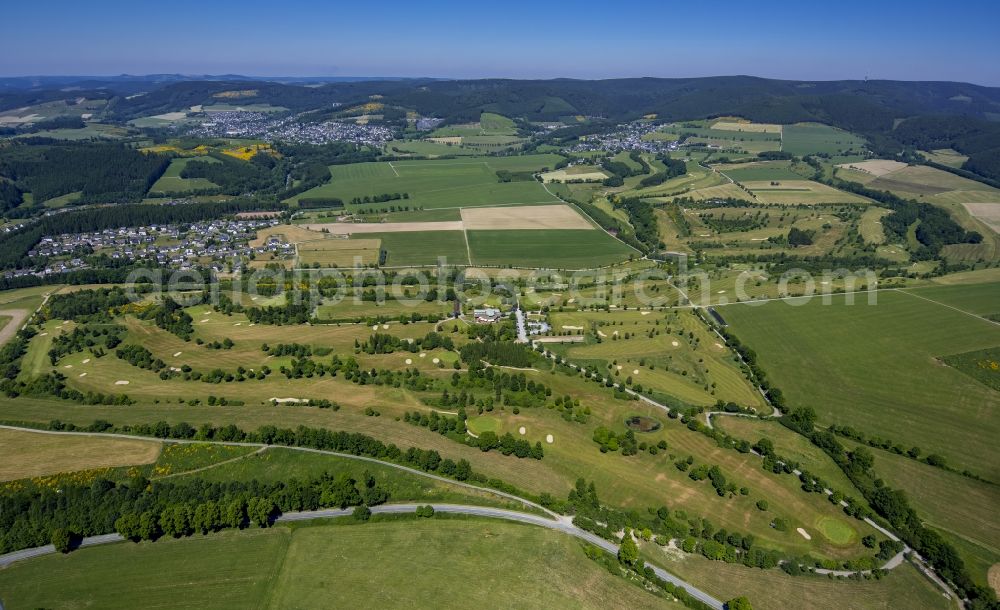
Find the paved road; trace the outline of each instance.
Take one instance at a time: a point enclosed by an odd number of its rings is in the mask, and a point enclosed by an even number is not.
[[[480,517],[515,521],[551,529],[586,541],[614,554],[618,552],[618,545],[603,539],[574,525],[569,517],[561,517],[555,521],[539,515],[495,508],[464,505],[444,504],[432,504],[435,512],[472,515]],[[717,610],[724,610],[723,602],[687,582],[655,566],[651,566],[658,577],[684,588],[690,595]],[[322,510],[285,513],[277,518],[276,522],[291,522],[350,515],[354,509],[326,509]],[[44,546],[15,552],[0,556],[0,567],[4,567],[17,561],[55,553],[55,549],[52,544]],[[418,504],[392,504],[370,507],[373,514],[395,514],[415,512]],[[122,537],[118,533],[85,538],[80,546],[86,547],[122,541]]]
[[[536,503],[512,494],[486,487],[482,487],[436,475],[420,470],[370,457],[312,448],[280,445],[268,445],[260,443],[213,441],[204,441],[183,439],[157,439],[153,437],[112,433],[56,431],[4,425],[0,425],[0,429],[6,429],[54,435],[64,435],[129,439],[149,441],[161,440],[165,442],[181,444],[208,444],[264,448],[271,447],[317,454],[327,455],[373,463],[407,472],[414,475],[497,496],[517,502],[523,505],[543,512],[553,519],[558,519],[560,515]]]

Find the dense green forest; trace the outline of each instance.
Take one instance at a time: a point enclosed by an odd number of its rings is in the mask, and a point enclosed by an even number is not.
[[[118,144],[71,143],[43,138],[31,138],[0,147],[0,176],[11,181],[22,191],[32,193],[35,201],[39,202],[70,193],[81,192],[79,201],[99,203],[139,201],[169,165],[169,158],[161,155],[141,153],[133,148]],[[3,198],[8,202],[9,195]]]

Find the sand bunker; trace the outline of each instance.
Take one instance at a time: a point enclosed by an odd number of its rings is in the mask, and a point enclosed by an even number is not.
[[[86,364],[90,362],[92,360],[89,358],[85,358],[87,359],[82,360],[82,364]]]
[[[679,342],[675,341],[672,341],[672,346],[677,347],[679,346]]]
[[[179,357],[183,353],[179,351],[175,353],[174,352],[173,357]]]
[[[579,326],[567,325],[562,325],[561,328],[565,330],[583,330],[583,327]]]
[[[525,435],[526,433],[526,429],[524,426],[520,426],[518,431],[520,435]]]
[[[804,529],[800,527],[796,529],[798,533],[807,540],[811,540],[811,535]]]
[[[554,438],[552,434],[548,434],[546,437],[546,443],[551,444],[554,442]]]
[[[406,366],[407,365],[411,365],[412,363],[412,359],[407,358],[405,361]]]
[[[127,380],[117,380],[116,382],[115,380],[115,385],[128,385],[130,382]]]
[[[84,372],[79,374],[79,377],[85,377],[87,374],[87,372]]]

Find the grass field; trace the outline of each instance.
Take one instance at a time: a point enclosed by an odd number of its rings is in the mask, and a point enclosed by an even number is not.
[[[566,356],[575,362],[598,363],[602,370],[613,364],[612,374],[622,381],[632,377],[633,382],[674,396],[690,404],[709,405],[720,399],[763,409],[762,401],[732,362],[732,354],[689,312],[680,312],[664,315],[660,313],[626,312],[604,313],[577,312],[552,314],[553,328],[556,333],[588,334],[596,342],[562,348]],[[655,330],[661,333],[651,338],[646,334]]]
[[[207,156],[200,157],[183,157],[173,159],[165,172],[150,189],[150,193],[181,193],[204,189],[212,189],[219,186],[204,178],[182,178],[181,173],[191,160],[218,163],[217,159]]]
[[[317,526],[244,531],[140,544],[120,544],[79,551],[68,556],[51,556],[19,564],[0,573],[0,589],[7,607],[70,607],[133,608],[137,607],[214,608],[504,607],[603,608],[622,603],[635,608],[681,608],[614,576],[586,558],[579,543],[564,535],[530,526],[491,521],[434,519],[425,521],[376,522],[360,526]],[[419,563],[420,574],[415,579],[413,569]]]
[[[931,151],[920,151],[920,154],[927,159],[934,162],[951,167],[960,168],[968,159],[968,157],[952,149],[935,149]]]
[[[868,203],[867,199],[860,196],[845,192],[814,181],[802,179],[777,181],[767,180],[747,181],[743,183],[759,201],[765,203],[789,205],[800,204],[848,203]]]
[[[82,437],[65,437],[36,433],[0,429],[0,482],[90,469],[155,463],[162,447],[159,442],[121,439],[112,440]]]
[[[774,445],[776,453],[791,460],[800,462],[801,468],[823,479],[830,488],[857,498],[861,497],[845,474],[823,450],[813,444],[803,436],[792,431],[776,422],[733,416],[717,416],[712,419],[715,426],[737,438],[744,439],[754,443],[763,438],[770,440]]]
[[[729,599],[738,595],[746,595],[755,608],[808,608],[812,610],[895,610],[899,608],[957,610],[958,606],[944,598],[934,585],[907,562],[879,581],[839,581],[821,577],[791,577],[779,570],[763,571],[738,565],[710,561],[699,556],[685,556],[682,560],[655,549],[646,555],[655,559],[667,569],[698,584],[703,589],[721,599]]]
[[[386,266],[437,265],[441,256],[448,265],[463,265],[469,263],[468,250],[463,231],[423,231],[418,232],[366,233],[367,238],[381,240],[381,247],[387,251]]]
[[[561,158],[550,154],[541,154],[501,158],[480,158],[350,164],[330,167],[332,178],[330,182],[293,197],[291,202],[303,197],[336,197],[348,202],[354,199],[386,193],[407,192],[410,198],[405,202],[411,207],[436,208],[467,207],[487,205],[532,204],[557,201],[535,181],[499,183],[496,170],[506,169],[512,171],[538,171],[545,167],[553,167]],[[364,204],[356,206],[348,204],[349,208],[388,207],[388,204]]]
[[[848,132],[825,125],[813,123],[800,123],[798,124],[784,126],[782,137],[782,151],[801,156],[812,153],[824,153],[835,154],[843,150],[860,148],[865,144],[863,139]]]
[[[282,528],[271,530],[254,529],[243,532],[225,532],[208,537],[197,537],[140,544],[123,543],[82,550],[67,556],[53,555],[17,564],[0,572],[0,596],[7,608],[66,608],[95,607],[111,609],[150,608],[259,608],[272,590],[281,560],[287,551],[291,537],[290,529]]]
[[[996,415],[1000,394],[937,360],[943,356],[994,346],[1000,343],[1000,326],[951,307],[964,306],[970,312],[998,301],[998,284],[920,289],[909,294],[880,291],[877,306],[868,306],[864,300],[847,307],[844,296],[836,297],[825,307],[818,298],[795,308],[779,301],[755,307],[740,305],[725,308],[724,315],[738,337],[756,351],[761,364],[792,406],[814,406],[821,422],[851,425],[860,430],[945,456],[951,464],[996,479],[1000,474],[1000,465],[993,457],[993,441],[1000,429]]]
[[[912,459],[889,452],[873,449],[875,460],[874,472],[895,487],[905,491],[911,503],[925,523],[938,530],[962,550],[963,546],[971,545],[970,554],[977,559],[974,565],[974,575],[980,583],[986,585],[986,572],[992,564],[1000,562],[1000,525],[995,518],[996,507],[1000,505],[1000,487],[920,463]],[[844,439],[845,447],[854,448],[856,444]]]
[[[789,169],[789,161],[776,161],[774,162],[760,162],[741,164],[737,166],[727,165],[714,166],[716,170],[721,172],[737,182],[758,181],[802,180],[803,176]]]
[[[600,230],[546,229],[542,230],[475,230],[466,232],[473,265],[507,265],[527,267],[543,267],[569,269],[601,267],[619,262],[639,254],[633,249]]]
[[[868,209],[863,214],[859,226],[859,231],[866,244],[881,244],[885,242],[885,234],[880,220],[891,211],[884,208],[873,207]]]

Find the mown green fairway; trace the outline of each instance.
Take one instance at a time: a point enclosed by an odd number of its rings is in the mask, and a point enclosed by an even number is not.
[[[122,543],[27,561],[0,572],[0,595],[7,608],[243,608],[486,607],[605,608],[621,604],[631,608],[682,608],[612,575],[585,556],[580,543],[565,535],[532,526],[495,521],[434,519],[343,525],[258,529],[139,544]]]
[[[600,230],[478,230],[466,232],[472,257],[472,265],[506,265],[528,267],[542,267],[572,269],[600,267],[620,262],[638,254],[635,250]]]
[[[854,306],[846,306],[844,296],[834,296],[830,305],[823,305],[819,297],[800,307],[777,301],[760,306],[732,305],[721,310],[736,336],[756,351],[761,365],[784,394],[790,406],[813,406],[821,422],[843,424],[908,446],[918,445],[925,455],[933,452],[945,456],[951,464],[996,479],[1000,473],[1000,465],[995,458],[995,439],[1000,429],[996,412],[1000,402],[1000,394],[938,360],[944,356],[1000,345],[1000,325],[953,308],[967,301],[974,312],[986,295],[1000,295],[998,284],[926,289],[907,294],[893,291],[879,291],[877,305],[870,306],[861,297]],[[938,293],[945,301],[933,302]]]

